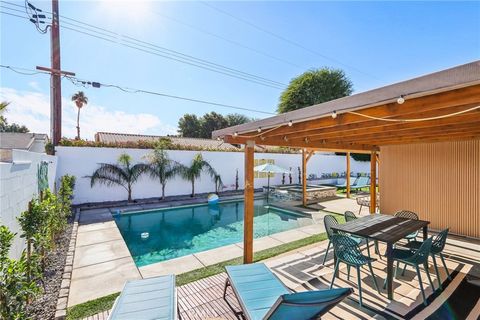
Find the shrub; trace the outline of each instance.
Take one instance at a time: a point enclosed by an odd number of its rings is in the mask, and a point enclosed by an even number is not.
[[[40,290],[36,282],[29,278],[26,256],[23,254],[19,260],[15,260],[8,257],[12,242],[15,235],[5,226],[0,226],[0,319],[26,319],[26,307],[30,297],[36,295]]]

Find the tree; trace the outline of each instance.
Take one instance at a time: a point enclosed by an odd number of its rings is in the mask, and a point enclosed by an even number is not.
[[[249,122],[253,120],[246,116],[239,114],[229,114],[224,116],[215,112],[210,112],[199,118],[193,114],[185,114],[181,119],[180,117],[178,125],[179,129],[178,132],[182,137],[203,138],[210,139],[213,131]]]
[[[80,111],[84,104],[88,104],[88,99],[85,95],[83,91],[79,91],[73,95],[71,99],[73,101],[74,101],[78,109],[77,116],[77,135],[76,139],[79,140],[80,140],[80,128],[79,123]]]
[[[92,187],[97,183],[103,184],[107,186],[111,186],[118,185],[123,187],[128,193],[128,202],[132,202],[132,185],[138,180],[140,176],[148,170],[148,165],[141,163],[136,164],[132,166],[132,158],[127,154],[124,153],[119,156],[117,164],[100,163],[100,167],[90,176],[86,178],[90,178],[91,186]]]
[[[232,114],[228,114],[225,118],[229,127],[242,124],[247,123],[252,121],[252,119],[247,117],[247,116],[236,113]]]
[[[195,114],[185,114],[184,116],[179,119],[178,127],[178,131],[181,137],[189,137],[198,138],[200,135],[200,126],[201,128],[200,121]]]
[[[167,152],[162,148],[156,147],[151,154],[150,153],[147,157],[149,165],[147,170],[152,178],[158,179],[162,187],[162,201],[165,197],[165,188],[168,180],[172,179],[179,171],[180,167],[178,163],[174,161],[169,158]]]
[[[323,68],[308,71],[297,77],[292,80],[287,88],[282,92],[277,110],[278,113],[283,113],[313,105],[325,102],[350,95],[353,91],[353,87],[352,83],[342,70],[338,69]]]
[[[227,121],[222,115],[215,112],[209,112],[211,113],[207,113],[201,118],[200,123],[201,123],[200,136],[202,138],[210,139],[213,131],[221,129],[228,127],[228,123]]]
[[[199,178],[202,172],[204,171],[211,176],[212,180],[217,183],[219,176],[212,166],[206,161],[205,161],[200,153],[199,153],[194,156],[189,166],[180,165],[179,170],[180,175],[186,180],[190,181],[192,188],[191,197],[194,197],[195,193],[195,180]]]
[[[3,114],[7,109],[8,104],[9,106],[9,102],[0,102],[0,132],[11,132],[24,133],[28,133],[29,129],[25,126],[23,125],[19,125],[15,123],[10,124],[9,125],[7,120],[3,115]]]

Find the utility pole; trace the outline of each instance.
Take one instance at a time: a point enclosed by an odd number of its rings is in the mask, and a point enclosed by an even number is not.
[[[51,68],[37,66],[37,70],[47,71],[51,73],[50,94],[51,109],[50,126],[50,134],[53,146],[57,146],[62,136],[62,111],[61,78],[62,74],[64,75],[75,76],[75,73],[63,71],[61,70],[60,49],[60,36],[59,13],[59,5],[58,0],[52,0],[52,19],[50,27],[51,35]],[[29,6],[37,11],[41,11],[33,6],[29,4]],[[31,21],[35,23],[35,20]]]
[[[51,136],[54,147],[57,146],[62,136],[61,123],[62,117],[61,94],[61,74],[57,72],[52,72],[51,75]],[[51,36],[51,69],[56,70],[61,70],[60,51],[60,41],[59,18],[59,9],[58,0],[52,0],[52,13]]]

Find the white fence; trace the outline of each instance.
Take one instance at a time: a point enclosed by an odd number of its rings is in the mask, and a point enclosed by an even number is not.
[[[134,162],[146,162],[145,156],[152,150],[140,149],[101,148],[72,147],[57,147],[57,155],[59,160],[58,167],[58,178],[67,173],[77,177],[74,200],[75,204],[90,202],[95,202],[119,200],[125,200],[127,196],[126,190],[121,187],[108,187],[101,185],[90,186],[90,179],[85,177],[94,172],[98,167],[98,163],[115,163],[121,153],[127,153],[133,158]],[[244,154],[240,152],[210,152],[203,151],[202,155],[215,169],[221,176],[227,190],[234,190],[236,171],[238,169],[239,189],[243,189],[244,181]],[[307,168],[307,175],[312,174],[319,176],[323,173],[342,172],[346,171],[346,160],[344,156],[337,156],[333,154],[317,154],[309,160]],[[287,154],[255,153],[255,159],[273,159],[277,165],[286,168],[292,168],[293,183],[298,183],[298,168],[301,164],[301,154]],[[143,176],[133,187],[132,197],[136,199],[157,197],[161,195],[161,185],[147,176]],[[184,195],[191,193],[191,184],[177,176],[166,184],[166,195]],[[196,193],[213,192],[215,188],[214,184],[208,176],[202,174],[201,178],[195,182],[195,189]],[[183,164],[188,165],[197,151],[167,151],[170,158]],[[369,172],[370,168],[369,162],[358,162],[352,159],[351,164],[351,172]],[[255,178],[255,187],[259,188],[267,184],[267,178]],[[271,179],[271,184],[281,184],[282,176],[278,175]],[[285,183],[289,183],[288,176]]]
[[[48,162],[48,178],[50,190],[53,190],[56,177],[56,173],[57,157],[34,152],[18,150],[12,150],[12,163],[0,162],[0,225],[6,225],[13,232],[20,233],[20,229],[17,221],[17,217],[28,208],[28,204],[31,199],[38,195],[38,178],[37,174],[38,168],[41,162]],[[17,258],[19,257],[25,245],[23,240],[17,235],[13,244],[11,253],[12,257]]]

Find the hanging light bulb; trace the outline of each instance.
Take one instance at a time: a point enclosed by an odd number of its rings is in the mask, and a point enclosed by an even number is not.
[[[405,101],[404,97],[402,95],[397,99],[397,103],[399,104],[403,104]]]
[[[333,111],[331,115],[331,116],[333,119],[337,118],[337,114],[336,111]]]
[[[238,136],[238,132],[234,132],[233,136],[236,137]]]
[[[257,130],[257,131],[259,134],[262,130],[260,126]]]
[[[294,123],[290,120],[288,123],[288,125],[290,128],[293,124]]]

